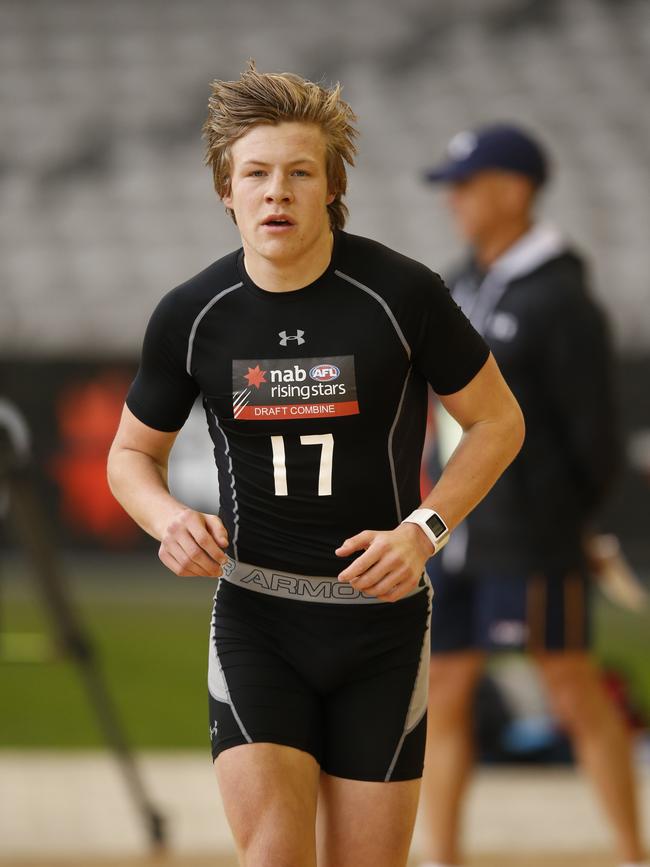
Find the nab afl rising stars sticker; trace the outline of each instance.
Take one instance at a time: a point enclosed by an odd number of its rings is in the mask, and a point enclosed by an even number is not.
[[[321,418],[359,414],[353,355],[322,358],[277,359],[265,360],[253,359],[233,360],[233,419],[250,421],[276,419],[290,420],[308,417]]]

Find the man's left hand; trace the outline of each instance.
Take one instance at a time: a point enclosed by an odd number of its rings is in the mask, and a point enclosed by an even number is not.
[[[339,574],[338,581],[350,583],[355,589],[384,601],[393,602],[405,597],[416,588],[427,560],[433,553],[432,543],[417,525],[408,523],[399,525],[396,529],[389,531],[366,530],[346,540],[335,552],[337,556],[347,557],[357,551],[365,551],[354,562]]]

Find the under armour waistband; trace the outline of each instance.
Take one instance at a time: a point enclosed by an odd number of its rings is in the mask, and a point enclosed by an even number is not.
[[[374,604],[383,602],[375,597],[367,595],[356,589],[350,584],[339,581],[337,577],[323,576],[308,576],[276,569],[256,566],[229,558],[223,569],[222,577],[230,583],[257,592],[277,597],[301,601],[321,603],[360,604]],[[417,586],[403,599],[422,591],[429,582],[424,572]]]

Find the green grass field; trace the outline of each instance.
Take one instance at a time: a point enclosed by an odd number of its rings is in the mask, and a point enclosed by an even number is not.
[[[65,564],[69,588],[80,618],[95,646],[100,665],[132,746],[153,749],[208,748],[206,680],[208,628],[214,586],[207,581],[176,578],[157,564],[154,556],[141,559],[76,560]],[[83,748],[102,746],[104,742],[74,663],[56,654],[47,617],[31,575],[19,560],[4,564],[0,579],[0,747]],[[600,660],[623,671],[629,680],[636,703],[650,715],[650,611],[639,617],[626,614],[599,598],[596,609],[597,651]]]

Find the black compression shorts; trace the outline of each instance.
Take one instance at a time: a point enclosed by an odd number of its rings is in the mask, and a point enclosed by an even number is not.
[[[395,603],[345,604],[274,597],[221,580],[215,595],[210,642],[208,685],[209,689],[210,731],[213,758],[232,746],[265,741],[289,746],[311,753],[326,773],[344,778],[378,782],[416,779],[422,776],[425,743],[431,589],[427,583],[422,591]]]

